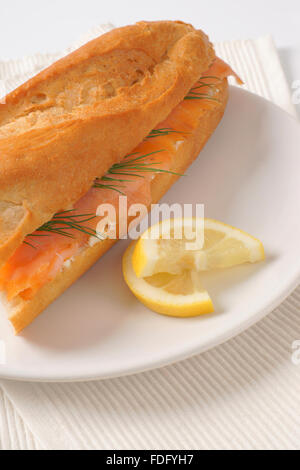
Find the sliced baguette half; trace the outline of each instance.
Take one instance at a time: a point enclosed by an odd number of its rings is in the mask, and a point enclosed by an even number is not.
[[[25,300],[20,297],[16,297],[12,302],[8,302],[3,299],[7,310],[7,315],[13,326],[16,333],[20,332],[28,325],[52,302],[58,297],[82,275],[105,253],[113,246],[116,240],[104,240],[92,246],[88,246],[76,256],[72,262],[65,266],[55,279],[43,286],[31,300]],[[176,173],[183,174],[189,165],[193,162],[212,134],[218,125],[224,113],[228,97],[228,85],[226,77],[219,83],[218,88],[217,101],[210,104],[210,106],[204,107],[197,126],[192,133],[188,134],[183,143],[178,148],[172,162],[171,170]],[[155,174],[155,176],[151,183],[151,203],[157,203],[168,190],[177,180],[179,176],[168,173]]]
[[[96,177],[101,177],[115,163],[119,161],[139,143],[181,101],[202,72],[206,70],[215,58],[215,53],[205,34],[184,23],[169,21],[142,23],[114,30],[94,40],[51,66],[7,96],[6,103],[0,106],[0,265],[10,257],[27,235],[52,218],[56,212],[68,209],[90,189]]]

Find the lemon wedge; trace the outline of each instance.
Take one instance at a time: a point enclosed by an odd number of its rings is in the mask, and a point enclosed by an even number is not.
[[[201,283],[201,272],[209,270],[227,268],[245,263],[251,263],[262,261],[265,257],[262,243],[247,233],[218,221],[201,218],[183,218],[166,220],[149,228],[140,238],[137,242],[133,242],[126,251],[123,258],[123,272],[124,278],[131,291],[142,303],[155,312],[176,317],[190,317],[213,312],[214,308],[208,292],[204,289]]]
[[[139,278],[151,277],[155,274],[166,272],[177,276],[187,270],[199,272],[210,270],[227,268],[246,263],[253,263],[264,260],[264,245],[257,239],[243,231],[218,221],[201,218],[183,218],[166,220],[149,228],[140,238],[135,245],[132,256],[132,264],[135,275]]]
[[[190,317],[213,312],[214,310],[213,304],[207,292],[201,285],[199,278],[199,273],[192,271],[185,270],[179,275],[167,273],[158,273],[148,277],[142,278],[137,277],[133,268],[132,259],[134,251],[136,247],[136,242],[133,242],[126,251],[123,258],[123,273],[125,281],[132,292],[145,306],[154,311],[161,314],[178,317]]]

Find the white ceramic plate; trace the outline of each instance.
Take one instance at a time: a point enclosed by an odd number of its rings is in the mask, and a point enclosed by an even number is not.
[[[300,128],[298,123],[277,107],[254,95],[232,87],[230,100],[224,119],[201,155],[189,170],[187,177],[182,178],[165,197],[166,202],[180,202],[205,203],[205,216],[218,219],[248,231],[262,240],[266,248],[267,262],[255,265],[238,267],[228,271],[205,275],[203,281],[215,302],[216,314],[189,319],[179,319],[160,316],[144,308],[128,290],[122,278],[120,261],[128,242],[121,242],[104,257],[79,281],[51,306],[20,337],[14,337],[6,319],[0,317],[0,339],[4,341],[6,349],[6,364],[0,367],[0,377],[40,381],[73,381],[120,376],[161,366],[204,351],[225,341],[249,327],[275,308],[297,285],[300,279]]]

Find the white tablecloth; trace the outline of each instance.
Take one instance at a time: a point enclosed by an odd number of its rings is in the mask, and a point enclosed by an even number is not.
[[[292,361],[293,343],[300,338],[300,287],[284,303],[262,321],[234,339],[206,353],[162,369],[129,377],[90,383],[72,384],[35,384],[0,381],[0,449],[9,449],[300,449],[300,366]],[[233,41],[216,44],[217,53],[231,64],[246,82],[246,88],[271,100],[295,116],[295,111],[287,83],[271,38],[267,36],[256,40]],[[12,62],[0,62],[0,80],[5,80],[7,90],[13,88],[59,57],[61,54],[37,55]],[[76,46],[112,26],[106,24],[91,32],[79,42]]]

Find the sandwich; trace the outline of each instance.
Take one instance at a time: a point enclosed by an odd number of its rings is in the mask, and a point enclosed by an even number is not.
[[[149,210],[181,176],[197,156],[218,125],[224,113],[228,97],[228,75],[234,75],[239,80],[230,67],[216,56],[212,45],[204,33],[183,22],[162,21],[158,22],[143,22],[111,31],[90,42],[52,65],[8,95],[0,108],[0,282],[1,299],[16,333],[21,331],[98,260],[121,236],[111,237],[98,231],[100,218],[99,207],[104,204],[110,204],[118,210],[119,198],[126,196],[129,204],[144,204]]]

